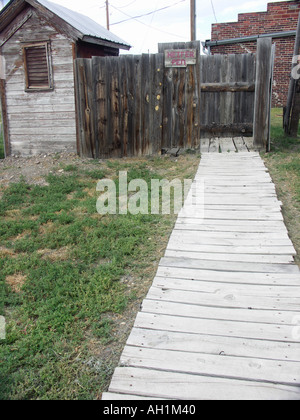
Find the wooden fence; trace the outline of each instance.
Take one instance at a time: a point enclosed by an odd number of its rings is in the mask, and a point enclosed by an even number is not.
[[[116,57],[94,57],[90,59],[77,59],[75,63],[76,93],[76,102],[78,126],[78,148],[81,156],[100,158],[147,155],[160,153],[163,148],[197,148],[202,137],[253,136],[257,147],[265,147],[267,141],[265,127],[269,120],[269,106],[271,63],[271,54],[265,54],[270,50],[269,39],[260,39],[257,54],[200,56],[200,42],[165,44],[159,44],[159,54],[127,55]],[[196,50],[196,64],[182,68],[165,66],[164,50],[192,49]]]

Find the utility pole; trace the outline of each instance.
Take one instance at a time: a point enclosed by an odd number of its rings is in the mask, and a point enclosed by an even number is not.
[[[109,2],[110,1],[106,0],[106,14],[107,26],[107,30],[110,30],[109,15]]]
[[[190,0],[190,13],[191,31],[191,41],[195,41],[196,39],[196,0]]]

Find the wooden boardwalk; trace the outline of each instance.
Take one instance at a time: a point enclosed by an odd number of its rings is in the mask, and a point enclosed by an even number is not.
[[[293,258],[295,251],[287,232],[273,183],[258,153],[204,153],[194,182],[184,209],[180,213],[164,256],[161,261],[154,281],[136,319],[135,324],[114,374],[108,392],[103,395],[103,400],[149,399],[212,400],[300,400],[300,271]],[[204,188],[204,202],[196,199],[197,195],[202,197]]]
[[[219,153],[246,152],[250,152],[253,148],[253,137],[243,137],[223,138],[213,137],[211,138],[205,138],[201,139],[200,150],[201,153]]]

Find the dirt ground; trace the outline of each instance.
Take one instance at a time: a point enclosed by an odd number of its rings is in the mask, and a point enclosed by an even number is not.
[[[9,185],[11,183],[18,182],[22,176],[27,183],[37,185],[47,185],[44,177],[51,173],[56,174],[64,172],[64,167],[68,165],[76,165],[80,169],[91,169],[91,159],[81,159],[75,154],[61,153],[59,154],[52,154],[29,157],[11,157],[1,160],[0,161],[0,185],[5,186]]]

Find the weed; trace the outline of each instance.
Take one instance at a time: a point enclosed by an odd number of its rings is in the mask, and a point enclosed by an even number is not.
[[[133,301],[141,299],[147,288],[147,280],[153,276],[154,264],[158,262],[174,223],[175,216],[147,215],[111,215],[101,216],[96,213],[96,181],[109,175],[117,180],[119,170],[128,170],[128,182],[136,177],[151,182],[151,178],[160,177],[156,170],[164,170],[164,176],[172,178],[179,173],[182,178],[195,173],[198,163],[187,156],[179,163],[167,161],[162,165],[160,158],[126,161],[108,161],[107,166],[86,171],[82,173],[73,165],[65,165],[63,174],[46,176],[47,186],[27,185],[23,179],[3,190],[0,205],[0,247],[7,250],[0,259],[0,314],[4,314],[7,320],[7,339],[0,343],[0,399],[93,399],[105,389],[119,358],[118,354],[112,358],[108,348],[119,348],[118,338],[112,333],[116,325],[113,319],[118,319]],[[129,277],[135,279],[135,286],[120,280]],[[92,349],[104,349],[103,353]]]
[[[286,136],[282,127],[282,109],[273,109],[271,123],[271,153],[264,155],[265,162],[275,183],[279,198],[283,203],[283,212],[286,224],[290,235],[298,254],[297,261],[300,262],[299,256],[300,252],[300,239],[299,235],[300,229],[300,145],[300,139]]]

